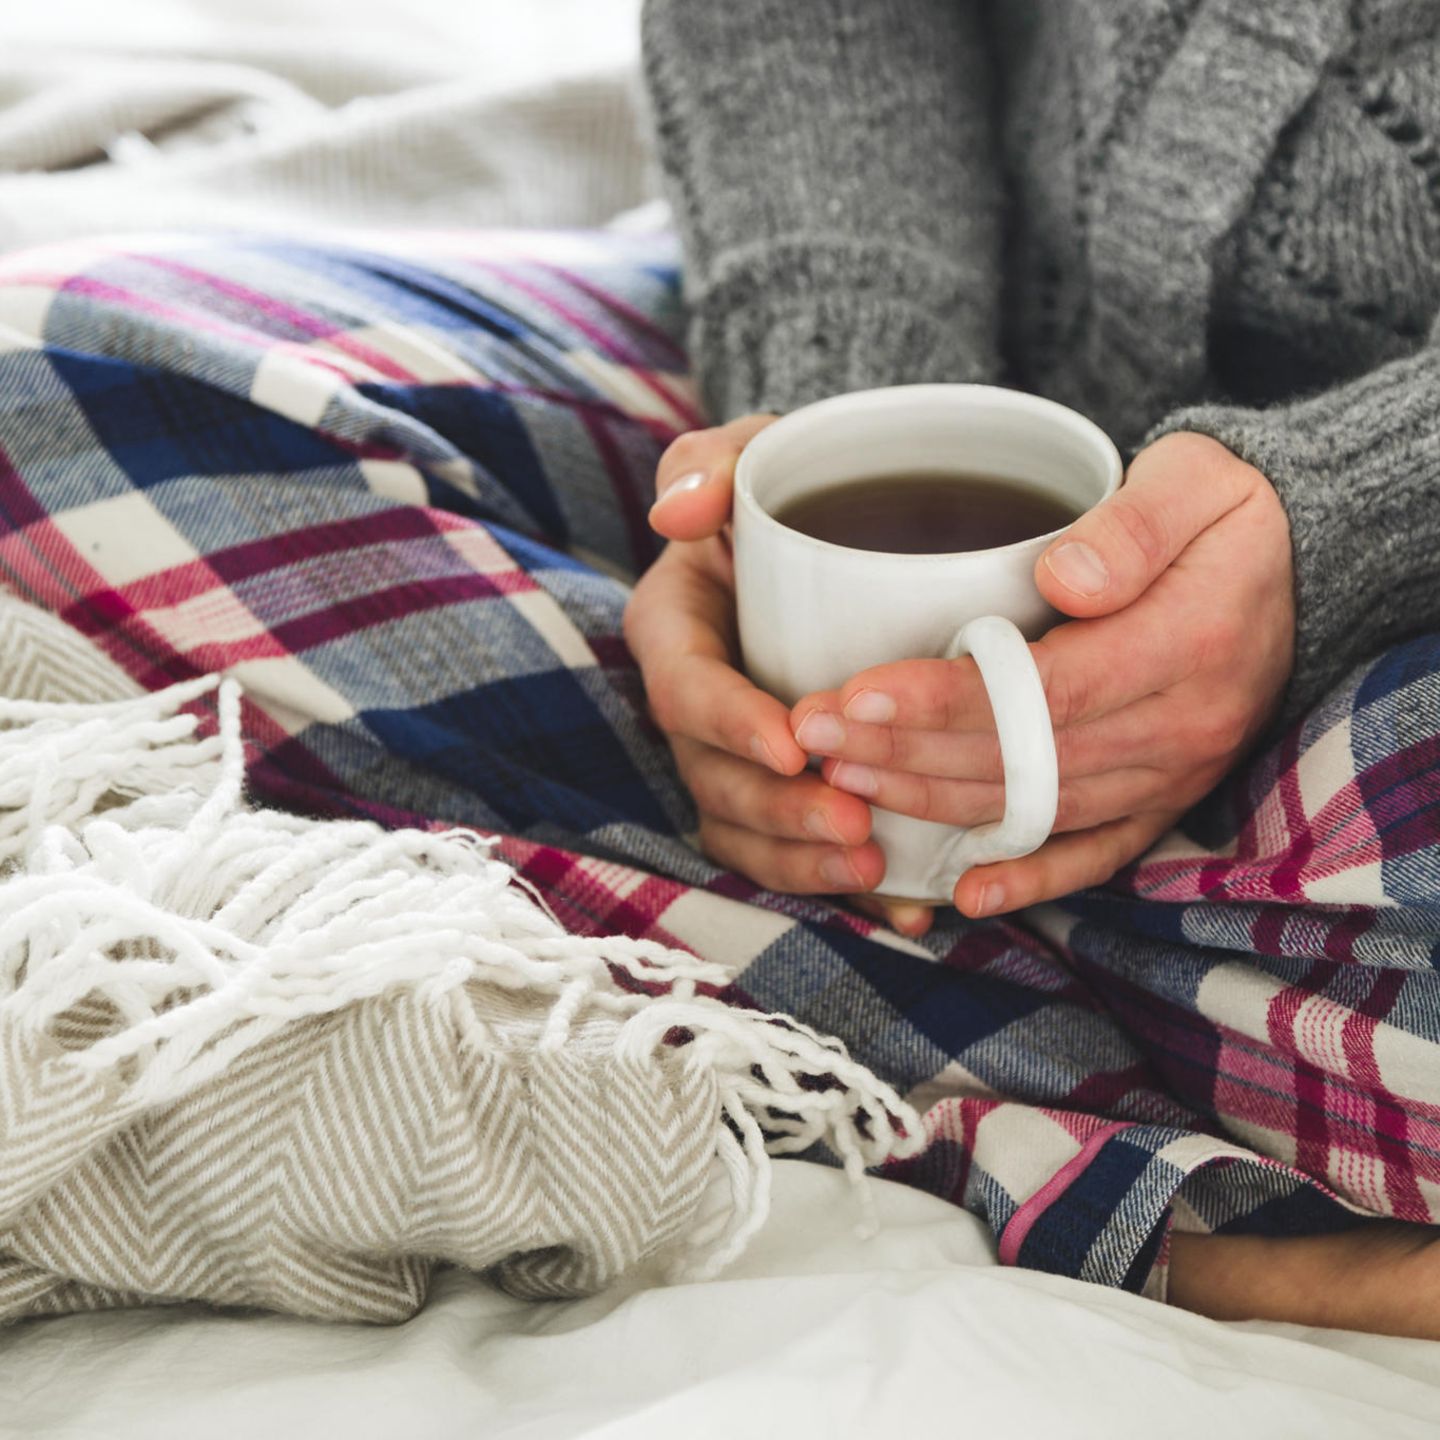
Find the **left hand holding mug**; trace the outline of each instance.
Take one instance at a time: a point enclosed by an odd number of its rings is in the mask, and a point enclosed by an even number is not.
[[[1030,646],[1050,701],[1060,773],[1059,807],[1052,837],[1032,855],[971,869],[956,884],[953,903],[971,917],[1007,912],[1101,883],[1142,853],[1229,770],[1268,721],[1291,670],[1295,623],[1289,526],[1278,496],[1263,475],[1211,438],[1183,432],[1164,436],[1135,457],[1121,489],[1070,527],[1036,562],[1035,583],[1052,607],[1071,617]],[[806,752],[825,756],[823,775],[830,784],[883,808],[951,825],[971,826],[1000,818],[1005,805],[1000,754],[986,693],[973,659],[904,661],[874,667],[851,678],[842,689],[806,695],[790,711],[796,741]],[[892,923],[914,935],[929,927],[929,913],[908,901],[890,908]]]

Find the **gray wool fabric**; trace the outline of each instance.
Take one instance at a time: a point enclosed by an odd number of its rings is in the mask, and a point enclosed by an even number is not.
[[[1425,0],[894,0],[646,0],[643,47],[653,124],[685,248],[694,358],[712,416],[791,408],[829,394],[887,384],[981,379],[1045,394],[1090,414],[1128,453],[1174,429],[1216,437],[1270,478],[1289,513],[1296,569],[1298,644],[1285,715],[1305,709],[1350,665],[1404,636],[1440,627],[1440,4]]]

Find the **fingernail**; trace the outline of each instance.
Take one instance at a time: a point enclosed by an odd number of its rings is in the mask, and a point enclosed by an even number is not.
[[[751,737],[749,744],[750,753],[759,762],[779,773],[784,773],[781,765],[770,746],[758,733]]]
[[[842,853],[825,856],[819,863],[819,874],[826,883],[838,887],[848,889],[862,885],[861,878],[848,857]]]
[[[825,712],[816,710],[804,718],[795,733],[797,741],[803,748],[813,753],[824,753],[835,749],[844,743],[845,733],[843,725],[837,718]]]
[[[806,832],[816,839],[843,845],[845,840],[823,809],[816,807],[808,811],[804,816],[803,825]]]
[[[930,913],[925,906],[893,906],[889,912],[889,919],[892,928],[902,933],[908,933],[920,929]]]
[[[656,499],[651,508],[652,512],[660,507],[677,495],[696,491],[711,479],[709,472],[695,471],[682,477],[673,483]]]
[[[859,796],[868,797],[873,796],[878,790],[878,773],[871,767],[851,762],[842,762],[834,767],[829,782],[833,787]]]
[[[1000,909],[1004,905],[1005,894],[1003,886],[994,882],[989,882],[982,886],[976,906],[976,915],[984,915],[992,913]]]
[[[1078,594],[1089,597],[1100,594],[1108,585],[1109,573],[1101,557],[1093,548],[1081,541],[1073,541],[1064,543],[1045,554],[1045,563],[1061,584]]]
[[[898,712],[894,698],[883,692],[871,689],[865,689],[857,693],[846,705],[843,712],[846,717],[864,723],[884,724],[893,720]]]

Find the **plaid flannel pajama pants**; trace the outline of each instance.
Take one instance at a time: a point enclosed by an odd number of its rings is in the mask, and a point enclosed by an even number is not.
[[[907,941],[838,905],[766,892],[709,864],[690,843],[695,821],[620,635],[626,581],[656,553],[645,519],[657,456],[674,433],[702,422],[684,371],[674,242],[657,236],[439,233],[399,237],[352,233],[327,238],[141,237],[24,252],[0,259],[0,584],[64,617],[147,687],[221,669],[243,682],[253,793],[271,803],[409,824],[464,823],[502,834],[504,852],[571,928],[653,937],[728,964],[733,1002],[787,1011],[839,1036],[925,1114],[926,1151],[884,1173],[956,1201],[985,1219],[1003,1261],[1160,1295],[1169,1229],[1289,1233],[1340,1228],[1371,1214],[1440,1222],[1440,636],[1417,637],[1356,672],[1310,716],[1237,773],[1145,858],[1105,886],[1009,921],[972,923],[951,912],[925,940]]]

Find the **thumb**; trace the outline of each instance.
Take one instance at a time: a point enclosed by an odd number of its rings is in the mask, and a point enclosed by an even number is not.
[[[776,416],[746,416],[722,426],[686,433],[674,441],[662,456],[657,469],[656,483],[657,497],[648,515],[652,529],[672,540],[698,540],[719,532],[730,519],[735,464],[744,445]]]
[[[1121,489],[1079,519],[1047,548],[1035,565],[1034,580],[1045,599],[1060,612],[1077,617],[1101,616],[1122,609],[1146,591],[1200,533],[1245,499],[1244,465],[1220,445],[1197,436],[1172,435],[1158,441],[1134,459]],[[1204,441],[1195,445],[1172,443],[1183,441]]]

